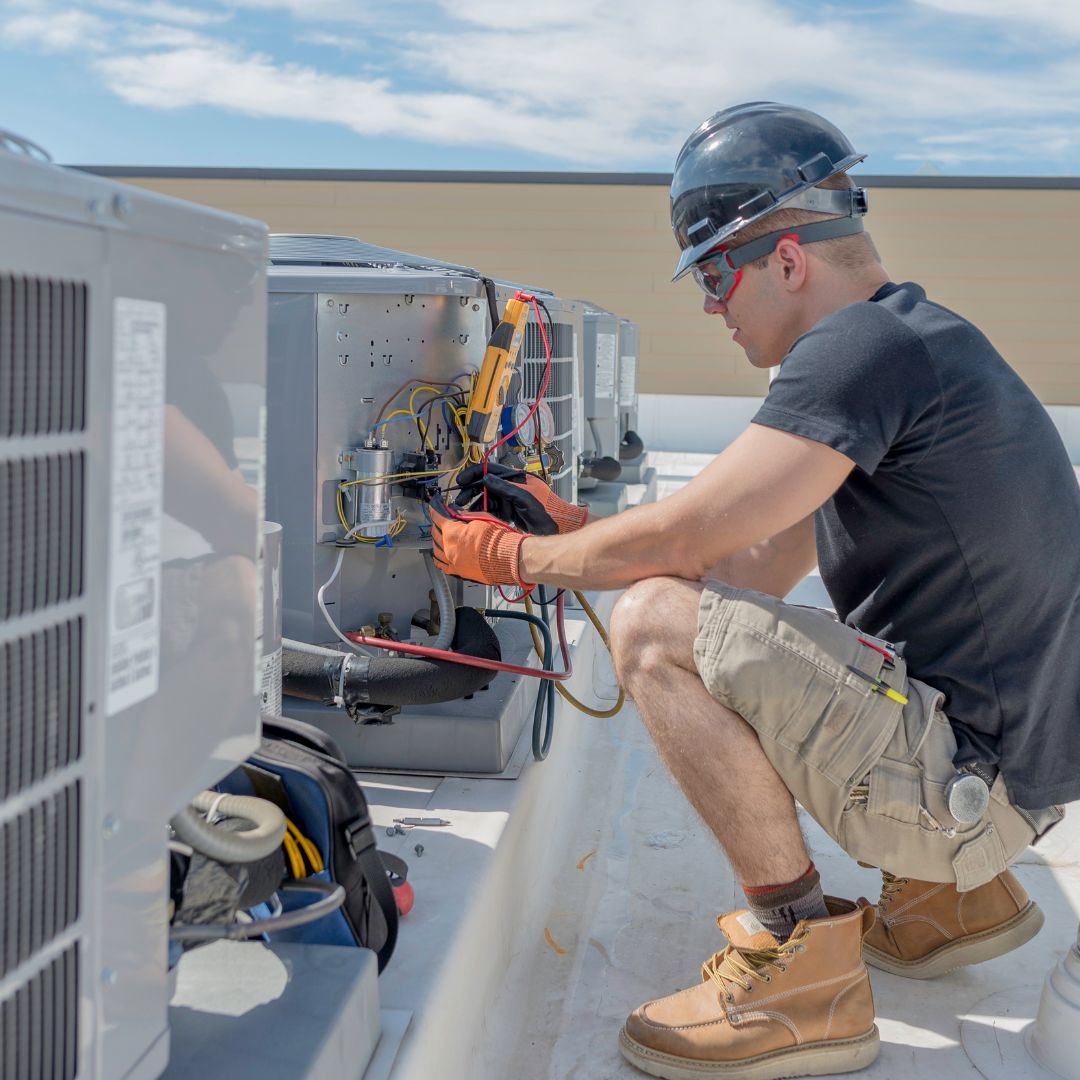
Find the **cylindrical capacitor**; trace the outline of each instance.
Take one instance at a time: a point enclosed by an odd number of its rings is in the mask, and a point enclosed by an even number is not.
[[[353,484],[347,489],[351,494],[353,535],[366,538],[378,538],[388,534],[391,522],[390,482],[368,482]],[[351,461],[357,481],[370,481],[374,478],[390,475],[392,471],[392,451],[385,447],[363,446],[352,451]]]

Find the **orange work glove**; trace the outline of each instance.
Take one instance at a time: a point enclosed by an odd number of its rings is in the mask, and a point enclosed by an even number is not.
[[[429,504],[435,563],[443,572],[456,576],[489,585],[513,585],[523,588],[529,587],[520,578],[519,567],[520,547],[526,535],[507,526],[491,515],[455,511],[452,518],[438,499]]]
[[[588,517],[588,509],[563,500],[536,474],[491,462],[485,476],[483,464],[472,465],[462,471],[458,479],[459,491],[454,504],[479,509],[483,507],[483,492],[487,491],[487,509],[498,517],[532,534],[539,535],[564,534],[575,531],[584,525]]]

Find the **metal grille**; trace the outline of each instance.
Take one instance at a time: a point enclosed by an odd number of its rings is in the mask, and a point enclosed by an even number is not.
[[[0,642],[0,801],[22,794],[29,804],[0,825],[0,978],[24,964],[31,973],[0,1005],[0,1077],[75,1077],[77,1063],[78,943],[40,967],[40,953],[78,921],[80,904],[80,783],[76,779],[60,788],[49,777],[79,760],[82,750],[83,618],[75,617]],[[0,440],[70,435],[86,431],[87,285],[22,275],[0,274]],[[85,452],[66,450],[0,459],[0,623],[83,595]]]
[[[552,488],[562,498],[571,499],[573,495],[574,470],[576,465],[573,447],[574,404],[575,390],[574,351],[574,333],[572,324],[554,322],[545,326],[551,347],[552,360],[550,377],[543,398],[550,406],[554,418],[555,436],[552,441],[562,454],[565,463],[563,469],[554,477]],[[531,321],[526,326],[521,352],[522,399],[529,402],[535,401],[542,385],[546,364],[546,353],[539,323]]]
[[[74,944],[0,1004],[0,1076],[7,1078],[70,1080],[75,1077],[78,1063],[78,946]]]
[[[0,438],[82,431],[85,425],[86,324],[87,287],[80,284],[0,273]]]
[[[76,781],[7,822],[0,829],[0,977],[27,960],[73,923],[78,916],[79,900],[79,810],[80,786]]]
[[[0,799],[7,798],[78,759],[81,741],[82,619],[74,619],[0,645]]]
[[[85,463],[82,452],[0,461],[0,621],[80,596],[83,585],[83,553],[82,549]]]

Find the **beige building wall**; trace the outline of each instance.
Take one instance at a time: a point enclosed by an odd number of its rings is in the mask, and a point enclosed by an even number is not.
[[[668,191],[664,183],[387,181],[362,179],[287,179],[145,176],[134,178],[109,169],[110,175],[163,193],[261,219],[275,232],[331,233],[473,266],[489,275],[549,288],[562,296],[587,299],[641,324],[642,393],[762,395],[767,384],[765,375],[751,368],[719,319],[702,314],[702,296],[692,281],[669,282],[677,253],[668,222]],[[893,280],[918,280],[934,299],[976,322],[1046,404],[1080,404],[1080,280],[1072,254],[1080,245],[1080,185],[1069,188],[894,186],[898,181],[869,181],[871,210],[867,223]]]

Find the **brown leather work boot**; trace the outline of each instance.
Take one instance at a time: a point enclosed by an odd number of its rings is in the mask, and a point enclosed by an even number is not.
[[[960,894],[954,885],[897,877],[883,870],[883,882],[876,923],[865,937],[862,955],[871,966],[909,978],[926,979],[941,975],[956,968],[988,960],[1015,949],[1034,937],[1042,926],[1045,918],[1009,869],[979,888]]]
[[[717,922],[730,944],[704,963],[701,983],[677,994],[642,1005],[628,1017],[619,1039],[621,1053],[637,1068],[667,1080],[699,1080],[703,1077],[735,1077],[758,1080],[849,1072],[870,1065],[878,1056],[879,1040],[868,973],[861,956],[862,939],[874,920],[874,910],[863,899],[857,903],[826,897],[831,917],[799,922],[788,941],[780,945],[749,910],[720,916]]]

